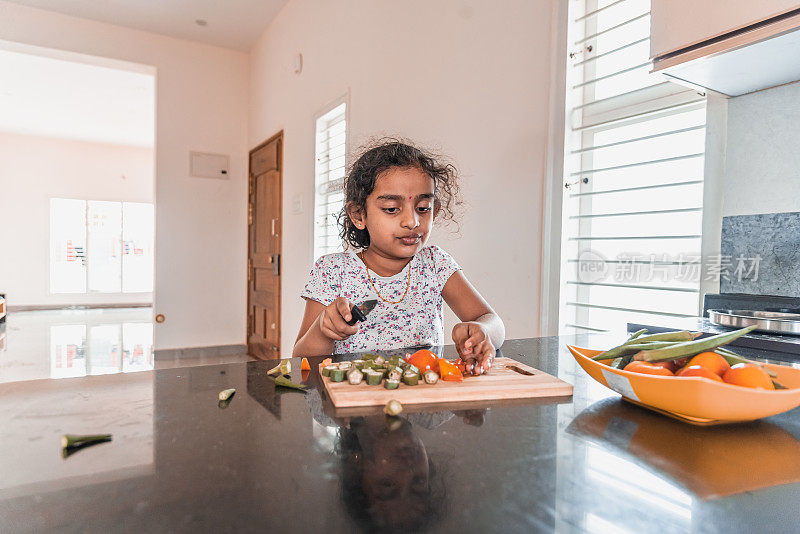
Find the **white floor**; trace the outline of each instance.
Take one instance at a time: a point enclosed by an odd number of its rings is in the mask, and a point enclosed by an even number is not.
[[[154,369],[152,307],[142,308],[115,308],[72,310],[57,310],[9,312],[5,325],[0,325],[0,382],[5,382],[49,378],[64,378],[91,375],[147,370]]]

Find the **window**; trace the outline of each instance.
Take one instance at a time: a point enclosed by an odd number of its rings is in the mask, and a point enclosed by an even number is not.
[[[678,317],[698,315],[705,131],[705,97],[692,89],[674,84],[658,74],[649,74],[650,0],[583,0],[571,3],[567,84],[568,123],[567,128],[563,212],[560,332],[569,333],[625,328],[627,322],[658,320],[658,316]]]
[[[318,258],[322,255],[345,249],[338,233],[337,217],[344,205],[343,185],[346,165],[347,139],[346,102],[340,102],[316,119],[315,177],[314,238],[314,259]]]
[[[51,202],[51,229],[50,284],[52,293],[114,293],[153,292],[154,209],[151,203],[92,201],[53,198]]]

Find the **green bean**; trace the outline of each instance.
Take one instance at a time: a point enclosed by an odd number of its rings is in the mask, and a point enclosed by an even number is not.
[[[635,359],[639,361],[658,362],[693,356],[706,351],[711,351],[736,339],[748,333],[757,327],[753,325],[748,327],[728,333],[720,334],[696,340],[679,343],[666,347],[643,350],[635,355]]]

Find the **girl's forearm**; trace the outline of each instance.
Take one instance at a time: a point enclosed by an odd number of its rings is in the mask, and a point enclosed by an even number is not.
[[[334,345],[334,341],[323,334],[319,322],[319,317],[295,344],[292,353],[293,357],[325,355],[332,354]]]
[[[483,326],[492,343],[495,348],[499,348],[505,340],[505,328],[502,319],[495,312],[489,312],[474,320]]]

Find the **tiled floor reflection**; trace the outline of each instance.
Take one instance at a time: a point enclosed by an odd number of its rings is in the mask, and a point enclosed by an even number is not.
[[[0,327],[0,335],[4,338],[0,348],[0,382],[6,382],[46,378],[64,378],[103,374],[149,370],[154,368],[152,308],[116,308],[69,310],[51,310],[16,312],[9,313],[6,326]]]

